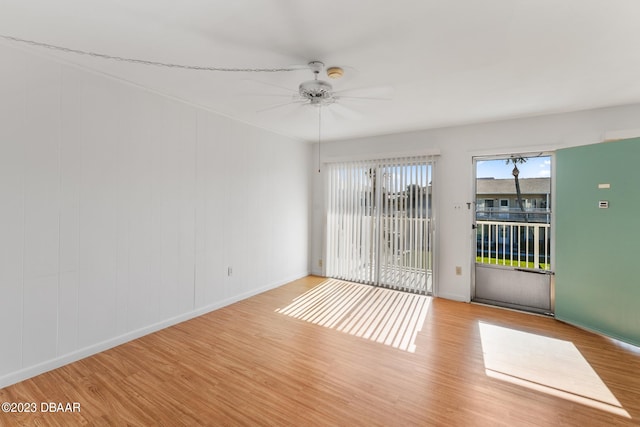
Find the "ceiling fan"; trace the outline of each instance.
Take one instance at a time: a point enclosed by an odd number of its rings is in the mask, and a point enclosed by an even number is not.
[[[358,100],[371,100],[380,101],[391,100],[388,96],[391,91],[389,87],[383,87],[356,89],[335,91],[332,84],[325,80],[320,79],[319,76],[325,69],[325,64],[320,61],[312,61],[308,63],[308,68],[312,71],[314,78],[303,82],[299,84],[297,91],[287,88],[263,82],[258,82],[260,83],[286,91],[286,95],[281,94],[272,96],[284,96],[290,98],[289,101],[268,106],[257,111],[260,112],[275,109],[289,105],[299,105],[303,106],[308,105],[316,107],[331,107],[330,111],[349,118],[355,118],[360,116],[358,112],[345,106],[343,101]],[[331,79],[339,79],[343,77],[344,73],[344,68],[333,66],[326,69],[327,76]],[[367,96],[356,96],[365,94]]]
[[[297,92],[285,87],[263,82],[257,82],[265,85],[278,88],[287,92],[287,95],[272,95],[290,97],[289,101],[268,106],[257,111],[262,112],[292,105],[317,107],[318,117],[318,172],[322,171],[320,167],[321,163],[320,153],[322,122],[322,106],[329,112],[336,113],[346,118],[357,118],[361,116],[358,112],[344,105],[342,100],[372,100],[381,101],[390,100],[389,95],[392,88],[384,87],[335,91],[332,84],[319,78],[320,73],[325,69],[325,64],[320,61],[312,61],[308,63],[308,67],[312,72],[315,78],[300,83]],[[340,67],[334,66],[326,69],[327,76],[332,79],[338,79],[343,77],[345,71]],[[363,93],[371,92],[370,96],[357,96],[352,92]],[[381,96],[372,96],[374,91]]]
[[[322,106],[334,103],[339,98],[333,90],[333,86],[328,82],[323,80],[319,80],[318,76],[324,68],[324,64],[319,61],[311,61],[308,65],[310,69],[314,74],[314,79],[302,82],[299,86],[298,91],[298,96],[301,100],[306,101],[311,105]],[[327,72],[331,78],[341,78],[343,74],[342,68],[336,67],[331,67]]]

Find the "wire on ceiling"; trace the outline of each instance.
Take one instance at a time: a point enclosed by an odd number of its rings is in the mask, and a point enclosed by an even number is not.
[[[296,67],[272,68],[254,68],[232,67],[217,67],[177,64],[116,56],[95,52],[69,48],[36,41],[23,39],[16,37],[0,34],[0,38],[9,41],[52,50],[103,59],[137,64],[151,66],[181,69],[200,71],[221,72],[290,72],[309,68],[304,66]]]

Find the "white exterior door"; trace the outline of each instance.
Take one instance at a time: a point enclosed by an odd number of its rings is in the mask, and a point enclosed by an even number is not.
[[[476,199],[476,211],[473,226],[475,230],[474,258],[475,270],[472,297],[474,301],[548,314],[553,314],[552,226],[551,222],[552,212],[550,204],[551,197],[551,156],[531,156],[517,155],[512,157],[474,159]]]

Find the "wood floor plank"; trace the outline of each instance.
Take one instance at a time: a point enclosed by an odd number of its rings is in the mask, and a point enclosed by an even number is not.
[[[157,425],[398,426],[415,425],[508,426],[551,425],[582,426],[640,425],[640,354],[632,348],[548,318],[477,305],[383,291],[365,292],[357,285],[315,277],[308,277],[9,387],[0,390],[1,402],[80,402],[81,413],[0,414],[0,425]],[[351,299],[341,304],[336,295]]]

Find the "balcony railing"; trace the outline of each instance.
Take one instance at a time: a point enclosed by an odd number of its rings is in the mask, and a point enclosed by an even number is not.
[[[489,221],[477,220],[477,235],[476,262],[486,264],[492,264],[523,268],[550,270],[550,223],[531,223],[496,221]]]
[[[500,207],[483,207],[476,210],[476,216],[477,220],[490,221],[527,222],[542,223],[549,223],[551,212],[545,208],[526,208],[524,212],[518,208]]]

